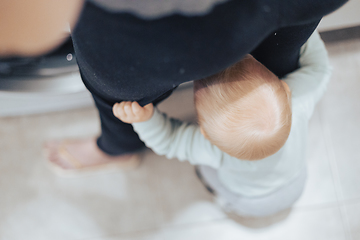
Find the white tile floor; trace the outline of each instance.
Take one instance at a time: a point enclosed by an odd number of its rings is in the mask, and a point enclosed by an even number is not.
[[[20,117],[0,118],[0,240],[7,240],[129,240],[152,239],[160,240],[193,239],[221,240],[240,239],[253,240],[251,239],[352,240],[360,239],[360,64],[360,40],[353,40],[344,42],[327,44],[334,70],[332,81],[325,96],[319,104],[310,123],[308,160],[309,176],[304,194],[291,211],[285,211],[275,216],[263,219],[242,218],[226,214],[213,203],[211,195],[207,193],[195,176],[191,165],[157,156],[150,151],[146,152],[143,163],[139,169],[129,172],[116,172],[72,179],[61,179],[48,170],[43,161],[41,146],[45,139],[94,136],[99,130],[96,108]],[[160,106],[171,115],[190,120],[195,118],[192,103],[192,92],[190,88],[175,93]]]

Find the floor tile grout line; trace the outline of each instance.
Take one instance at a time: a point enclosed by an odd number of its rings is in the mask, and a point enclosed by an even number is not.
[[[121,237],[125,235],[125,237],[128,236],[139,234],[155,231],[161,232],[159,231],[163,228],[159,227],[152,227],[154,228],[150,228],[139,230],[134,230],[132,231],[115,233],[107,235],[94,236],[82,238],[77,238],[65,239],[68,240],[96,240],[112,238]],[[163,239],[158,239],[161,240]]]
[[[339,203],[337,202],[331,202],[327,203],[321,203],[309,205],[298,206],[294,206],[292,209],[296,210],[305,211],[311,211],[321,209],[334,208],[339,206]]]
[[[207,221],[202,221],[190,223],[186,223],[170,225],[166,225],[142,230],[137,230],[126,232],[117,233],[109,235],[95,236],[91,237],[79,238],[65,239],[68,240],[97,240],[109,238],[115,238],[124,235],[132,236],[131,235],[144,233],[152,231],[158,231],[160,234],[162,230],[164,230],[168,229],[168,230],[180,228],[188,228],[200,226],[204,225],[218,222],[230,219],[232,219],[227,216],[228,217],[224,217]],[[160,236],[159,235],[160,239],[158,240],[160,240],[164,239]]]
[[[328,127],[326,125],[322,127],[325,128],[328,135],[325,138],[326,146],[327,150],[329,153],[329,157],[331,170],[334,177],[334,181],[336,181],[337,182],[335,186],[336,193],[338,200],[338,204],[346,236],[348,239],[352,240],[352,236],[351,233],[349,220],[347,214],[344,209],[342,204],[344,200],[343,190],[341,186],[340,180],[340,176],[338,171],[338,167],[336,161],[336,156],[333,149],[333,144],[331,139],[331,134]]]
[[[334,202],[322,203],[313,204],[296,206],[293,207],[294,210],[299,210],[310,211],[318,209],[322,209],[331,208],[339,206],[346,206],[351,205],[360,204],[360,198],[352,198],[354,199],[349,199],[338,202],[338,201]]]
[[[188,228],[200,226],[213,223],[220,222],[222,221],[231,219],[230,217],[226,216],[224,217],[223,217],[206,221],[202,221],[186,223],[183,223],[171,225],[165,225],[160,228],[159,226],[160,231],[161,230],[168,229],[185,228]]]
[[[344,206],[347,205],[351,205],[360,204],[360,198],[358,197],[359,198],[348,199],[341,202],[340,205]]]
[[[346,225],[346,229],[345,229],[347,236],[350,240],[353,240],[353,236],[352,238],[350,223],[348,217],[347,210],[345,206],[346,205],[339,205],[341,215],[345,225]]]
[[[197,225],[202,225],[216,222],[226,220],[231,219],[230,217],[226,216],[222,217],[220,217],[216,219],[209,220],[203,221],[192,222],[186,223],[175,224],[169,225],[165,225],[161,227],[165,228],[174,228],[181,227],[181,228],[194,226]]]
[[[336,160],[336,155],[334,151],[331,133],[328,126],[323,120],[321,116],[323,115],[319,114],[320,121],[323,135],[324,137],[326,150],[328,157],[329,160],[331,173],[333,178],[333,182],[335,187],[335,192],[337,200],[337,204],[339,209],[345,233],[346,240],[347,239],[352,240],[352,235],[351,233],[349,220],[342,204],[342,202],[344,199],[343,190],[341,186],[340,180],[340,176]]]
[[[320,102],[319,105],[318,109],[319,113],[318,115],[320,123],[322,133],[324,141],[326,152],[328,159],[332,180],[335,190],[336,201],[338,205],[342,201],[343,197],[343,192],[340,183],[340,179],[339,174],[337,168],[335,153],[333,151],[333,146],[332,141],[328,140],[331,139],[331,134],[326,127],[321,116],[321,106],[322,102]]]
[[[159,229],[164,223],[165,219],[165,213],[164,204],[162,204],[162,200],[161,195],[159,190],[162,188],[159,188],[159,187],[162,181],[160,180],[159,175],[155,175],[156,179],[155,181],[156,187],[155,185],[156,191],[156,200],[158,205],[159,203],[161,214],[161,218],[160,222],[159,222],[157,227],[155,227],[155,229]],[[150,182],[149,177],[149,175],[147,175],[147,181]],[[146,161],[146,159],[142,159],[145,161]]]
[[[159,175],[155,175],[156,179],[155,181],[156,195],[156,199],[157,203],[160,207],[161,215],[161,219],[155,227],[144,230],[140,230],[132,232],[131,234],[138,233],[138,234],[151,231],[156,232],[161,232],[161,231],[163,228],[164,223],[165,219],[165,213],[164,204],[162,204],[162,200],[161,195],[159,190],[159,186],[160,186],[162,181],[160,179]],[[148,173],[146,177],[148,183],[149,182],[149,176]],[[157,236],[162,238],[158,240],[162,240],[164,239],[160,236]],[[148,159],[143,159],[144,161],[148,161]],[[154,221],[158,221],[158,219],[154,219]],[[145,157],[146,153],[142,156]],[[151,150],[152,154],[155,154],[152,152]],[[149,149],[146,150],[149,151]]]

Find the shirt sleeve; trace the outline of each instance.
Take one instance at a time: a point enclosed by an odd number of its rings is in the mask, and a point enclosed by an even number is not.
[[[310,118],[316,104],[321,98],[325,91],[331,75],[331,69],[327,53],[325,46],[318,33],[316,30],[304,45],[303,45],[301,49],[299,62],[300,68],[293,72],[287,75],[282,79],[288,84],[292,94],[293,105],[296,104],[302,107],[308,118]]]
[[[177,158],[181,161],[187,160],[194,165],[198,164],[210,166],[214,168],[218,168],[223,160],[225,154],[219,149],[213,145],[202,135],[198,126],[175,119],[170,118],[165,114],[160,112],[155,108],[154,113],[151,119],[145,122],[133,123],[134,130],[137,132],[141,140],[158,155],[165,155],[168,159]]]

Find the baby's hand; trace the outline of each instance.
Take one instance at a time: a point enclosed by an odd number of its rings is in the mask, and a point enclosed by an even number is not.
[[[136,101],[132,102],[128,101],[124,101],[119,103],[115,103],[113,107],[113,114],[122,121],[126,123],[130,123],[141,122],[149,120],[152,116],[153,114],[154,108],[152,103],[145,105],[147,106],[141,107]]]

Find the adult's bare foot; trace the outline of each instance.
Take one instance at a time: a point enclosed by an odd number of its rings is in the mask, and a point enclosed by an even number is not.
[[[129,169],[137,167],[140,162],[139,154],[129,154],[117,156],[112,156],[105,153],[99,149],[94,138],[86,138],[88,139],[67,140],[61,141],[55,140],[46,142],[44,146],[46,155],[48,162],[56,172],[62,175],[71,175],[83,172],[92,172],[107,169]]]

